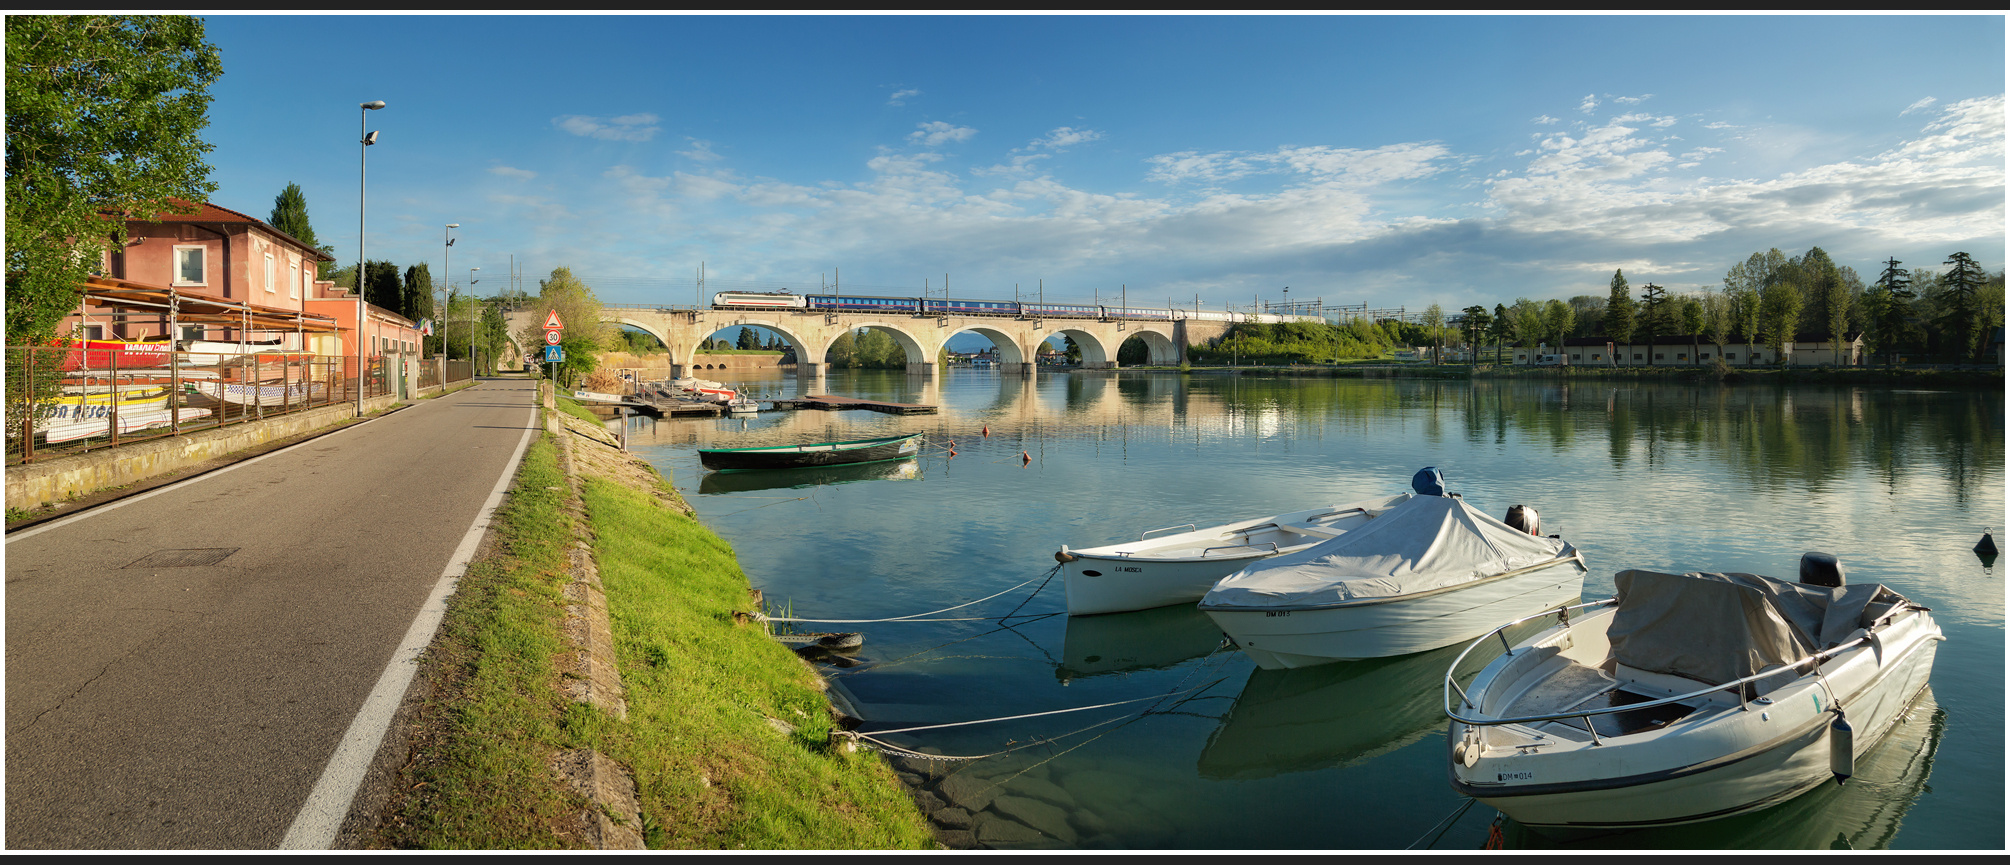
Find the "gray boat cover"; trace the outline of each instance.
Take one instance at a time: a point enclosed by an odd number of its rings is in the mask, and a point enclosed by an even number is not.
[[[1520,532],[1453,497],[1416,496],[1386,511],[1366,525],[1341,536],[1297,552],[1264,559],[1218,582],[1201,602],[1201,608],[1269,608],[1324,605],[1353,600],[1396,597],[1460,584],[1556,560],[1568,546],[1563,541]]]
[[[1615,575],[1618,606],[1608,630],[1614,658],[1621,664],[1641,670],[1682,676],[1709,684],[1722,684],[1789,665],[1811,654],[1852,640],[1909,601],[1878,584],[1826,588],[1745,573],[1689,573],[1680,575],[1628,569]]]

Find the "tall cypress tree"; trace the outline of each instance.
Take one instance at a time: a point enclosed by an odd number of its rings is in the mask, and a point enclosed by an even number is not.
[[[289,183],[285,189],[275,197],[273,208],[268,223],[275,228],[324,253],[332,255],[333,247],[329,245],[318,245],[316,236],[309,219],[307,205],[303,193],[297,183]],[[317,262],[317,279],[327,279],[331,262]]]
[[[1643,288],[1643,296],[1637,327],[1646,331],[1648,338],[1646,355],[1648,364],[1653,366],[1654,354],[1654,341],[1662,331],[1671,330],[1666,289],[1656,284],[1650,283]]]
[[[1981,268],[1966,252],[1956,252],[1943,263],[1954,266],[1942,278],[1944,289],[1942,298],[1949,311],[1946,330],[1954,337],[1957,356],[1965,360],[1974,351],[1982,326],[1978,290],[1987,279]]]
[[[1636,325],[1635,304],[1630,295],[1630,288],[1621,271],[1617,269],[1611,281],[1605,316],[1605,330],[1615,343],[1615,351],[1630,343]]]

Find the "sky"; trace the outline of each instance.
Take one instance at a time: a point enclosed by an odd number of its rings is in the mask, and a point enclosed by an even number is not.
[[[1889,258],[1935,270],[1959,250],[1994,272],[2005,267],[2004,16],[392,16],[207,16],[208,35],[223,56],[207,133],[214,203],[264,219],[286,183],[301,184],[319,240],[350,264],[357,258],[359,174],[367,203],[367,257],[442,269],[446,223],[455,223],[450,275],[486,295],[516,268],[526,291],[557,267],[571,267],[607,304],[693,304],[701,263],[708,288],[813,291],[840,279],[844,293],[966,298],[1098,302],[1211,309],[1285,300],[1413,310],[1605,294],[1614,271],[1684,293],[1717,289],[1730,266],[1770,247],[1795,256],[1816,245],[1870,282]],[[359,123],[381,133],[359,173]]]

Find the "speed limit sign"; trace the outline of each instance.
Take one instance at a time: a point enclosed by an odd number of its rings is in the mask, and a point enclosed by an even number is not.
[[[545,339],[548,345],[557,345],[561,343],[561,332],[557,330],[547,330],[545,333]]]

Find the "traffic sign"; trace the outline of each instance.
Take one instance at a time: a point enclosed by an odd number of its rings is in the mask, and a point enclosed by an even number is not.
[[[563,329],[564,326],[556,310],[555,308],[549,312],[545,323],[543,327],[548,330],[555,329]]]
[[[560,363],[564,362],[564,356],[562,347],[555,345],[546,346],[544,360],[547,362]]]
[[[545,333],[545,340],[548,345],[556,346],[562,341],[561,332],[557,330],[547,330]]]

